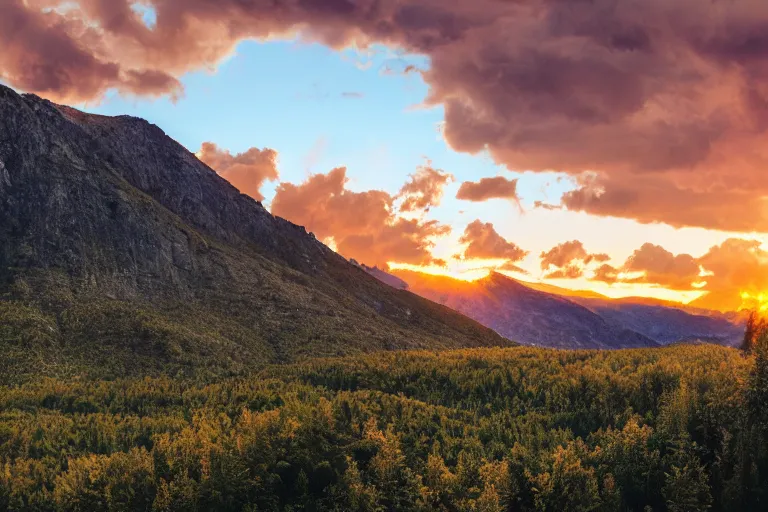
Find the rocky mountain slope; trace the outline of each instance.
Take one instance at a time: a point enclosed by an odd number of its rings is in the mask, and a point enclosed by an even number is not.
[[[388,287],[331,251],[303,228],[269,214],[261,204],[242,194],[157,127],[139,118],[90,115],[0,86],[0,382],[10,382],[38,374],[118,376],[139,374],[220,375],[238,374],[265,363],[288,361],[307,356],[321,356],[388,349],[511,345],[508,340],[443,306]]]
[[[499,273],[492,273],[486,278],[471,282],[462,281],[443,276],[434,276],[406,271],[393,271],[394,275],[408,283],[409,289],[415,293],[450,307],[493,329],[502,335],[525,344],[546,347],[574,349],[578,348],[609,349],[659,346],[656,342],[648,337],[619,325],[607,322],[604,318],[585,307],[567,298],[531,289],[518,282]]]

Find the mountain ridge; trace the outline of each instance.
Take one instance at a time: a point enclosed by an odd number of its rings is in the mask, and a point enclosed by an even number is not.
[[[285,362],[309,356],[330,356],[389,349],[506,346],[515,344],[471,320],[423,298],[387,287],[322,244],[302,227],[271,215],[261,204],[237,190],[159,128],[139,118],[96,116],[0,86],[0,312],[7,320],[1,328],[0,382],[37,375],[43,366],[62,376],[96,373],[100,377],[166,373],[232,375],[272,362]]]
[[[530,316],[549,317],[549,329],[562,341],[554,344],[555,348],[579,348],[592,347],[596,344],[598,348],[625,348],[650,341],[656,346],[698,340],[732,346],[739,344],[743,334],[743,325],[739,318],[715,312],[700,314],[699,310],[653,301],[626,299],[611,299],[596,293],[556,293],[561,288],[545,284],[541,286],[513,279],[500,273],[492,272],[484,278],[470,282],[458,280],[445,276],[437,276],[394,269],[393,275],[409,284],[411,291],[454,308],[507,336],[526,344],[553,345],[525,324],[525,316],[503,318],[505,313],[498,311],[508,307],[518,312],[520,299],[495,297],[493,301],[472,301],[491,292],[494,287],[505,287],[507,292],[527,295],[528,312]],[[599,328],[596,320],[577,308],[582,308],[599,317],[608,326]],[[616,337],[595,340],[595,328]],[[567,321],[558,323],[557,316],[563,314]],[[576,340],[569,344],[565,340]],[[564,305],[571,309],[563,310]],[[622,342],[622,337],[629,341]]]
[[[582,349],[607,349],[649,347],[659,346],[655,341],[641,334],[622,327],[610,324],[600,316],[567,298],[532,289],[515,280],[496,272],[476,281],[463,281],[444,276],[437,276],[402,270],[395,270],[390,273],[406,282],[413,292],[455,309],[489,327],[504,336],[524,344],[555,348]]]

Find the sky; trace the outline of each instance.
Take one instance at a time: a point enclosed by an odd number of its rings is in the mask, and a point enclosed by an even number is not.
[[[373,266],[416,269],[472,280],[494,269],[520,279],[595,291],[614,297],[642,295],[731,310],[768,289],[768,179],[768,37],[768,4],[761,0],[702,3],[696,0],[595,0],[591,2],[466,0],[315,0],[256,2],[193,0],[5,0],[0,25],[0,80],[7,85],[97,114],[138,116],[156,124],[245,193],[275,213],[305,227],[345,256]]]

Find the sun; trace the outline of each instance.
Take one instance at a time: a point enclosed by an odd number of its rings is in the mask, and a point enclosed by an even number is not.
[[[764,292],[756,293],[745,292],[740,293],[742,301],[740,309],[745,310],[743,309],[754,310],[763,313],[768,312],[768,293]]]

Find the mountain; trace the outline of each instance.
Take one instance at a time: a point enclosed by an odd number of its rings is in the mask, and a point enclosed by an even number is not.
[[[493,329],[505,337],[530,345],[558,348],[616,349],[621,348],[659,346],[655,341],[637,332],[608,322],[598,314],[567,298],[531,289],[517,281],[498,273],[491,273],[488,277],[472,282],[463,281],[444,276],[437,276],[408,271],[397,270],[390,273],[408,283],[409,289],[415,293],[450,307]]]
[[[560,287],[546,283],[539,282],[517,281],[532,289],[548,293],[571,298],[585,298],[604,299],[609,300],[609,297],[594,291],[586,290],[574,290]]]
[[[685,311],[692,314],[703,316],[725,317],[729,315],[719,311],[710,309],[703,308],[690,304],[685,304],[678,302],[651,297],[635,296],[616,298],[611,298],[603,294],[589,290],[574,290],[540,282],[518,281],[526,286],[533,289],[571,298],[578,302],[582,302],[581,299],[598,299],[608,301],[614,304],[620,303],[625,304],[637,304],[651,306],[661,306]]]
[[[393,277],[407,282],[409,290],[455,309],[496,330],[501,334],[524,343],[563,348],[606,347],[647,346],[649,341],[654,345],[666,345],[674,343],[690,343],[700,341],[737,347],[743,336],[745,319],[742,315],[703,310],[668,301],[638,297],[612,299],[595,292],[569,290],[546,284],[517,281],[497,273],[492,273],[488,278],[473,282],[467,282],[444,277],[405,271],[392,271]],[[607,328],[595,319],[593,315],[599,316]],[[553,335],[556,341],[548,340]]]
[[[404,281],[389,273],[381,269],[376,266],[370,267],[364,264],[361,264],[352,258],[351,263],[358,266],[375,278],[384,283],[394,288],[402,290],[408,290],[408,284]]]
[[[744,331],[743,323],[732,319],[727,316],[711,312],[711,314],[697,314],[672,306],[635,303],[630,301],[580,298],[574,300],[602,317],[611,324],[634,330],[664,345],[693,341],[702,341],[731,346],[736,346],[741,342]]]
[[[130,116],[108,117],[87,114],[0,86],[0,359],[0,383],[22,380],[38,375],[119,377],[129,375],[166,374],[194,377],[236,375],[268,363],[386,349],[443,348],[513,345],[510,341],[443,306],[385,285],[329,249],[303,228],[271,215],[260,203],[242,194],[156,126]]]
[[[526,286],[534,289],[568,297],[573,301],[586,307],[614,325],[633,330],[654,340],[663,345],[701,341],[731,346],[735,346],[741,343],[744,331],[745,315],[734,312],[725,313],[692,305],[648,297],[627,297],[613,299],[596,292],[570,290],[543,283],[521,282]]]
[[[629,329],[642,334],[663,345],[701,341],[731,346],[736,346],[742,342],[745,320],[744,315],[734,312],[726,313],[671,301],[647,297],[628,297],[613,299],[596,292],[571,290],[543,283],[521,282],[526,286],[533,289],[567,297],[596,313],[615,326]]]

